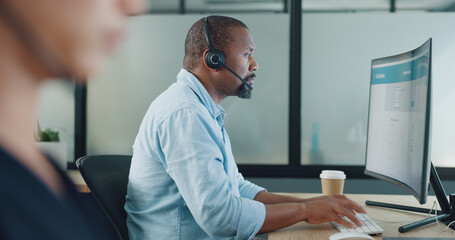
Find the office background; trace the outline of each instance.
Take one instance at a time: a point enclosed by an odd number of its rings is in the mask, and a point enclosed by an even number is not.
[[[447,192],[455,192],[455,114],[452,106],[455,101],[455,88],[453,68],[455,61],[455,31],[451,29],[455,22],[454,1],[373,1],[303,1],[256,0],[245,3],[234,0],[152,1],[153,10],[150,14],[131,18],[125,40],[101,73],[90,78],[88,85],[77,90],[71,82],[50,82],[43,87],[38,119],[42,127],[63,129],[63,138],[67,145],[67,162],[73,163],[81,146],[77,140],[80,128],[75,129],[81,118],[87,120],[82,136],[86,154],[131,154],[133,142],[141,121],[150,103],[173,82],[182,65],[186,32],[195,21],[209,14],[229,15],[244,21],[249,27],[256,44],[255,57],[259,64],[252,100],[242,100],[232,96],[221,103],[227,113],[225,126],[230,136],[237,163],[248,179],[273,191],[304,192],[320,192],[318,176],[320,169],[343,169],[349,174],[345,192],[356,193],[406,193],[393,185],[362,175],[365,152],[371,59],[397,54],[416,48],[429,38],[433,37],[433,123],[431,159],[439,169]],[[296,11],[292,6],[303,4],[302,11]],[[86,102],[86,107],[80,112],[81,99]],[[300,60],[298,67],[293,60],[296,56]]]

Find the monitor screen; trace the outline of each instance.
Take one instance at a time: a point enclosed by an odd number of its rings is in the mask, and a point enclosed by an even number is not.
[[[430,170],[429,149],[430,121],[431,79],[431,39],[430,39],[417,49],[401,54],[372,60],[368,128],[365,174],[394,183],[406,190],[416,197],[421,204],[426,203]]]

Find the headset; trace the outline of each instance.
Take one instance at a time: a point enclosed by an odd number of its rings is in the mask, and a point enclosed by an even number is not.
[[[225,55],[220,50],[214,49],[210,38],[208,27],[208,18],[210,17],[205,17],[204,22],[204,31],[206,40],[209,48],[209,52],[207,53],[205,58],[205,62],[207,66],[213,69],[219,69],[223,67],[224,67],[242,81],[249,90],[253,90],[253,87],[237,74],[227,66],[225,64]]]

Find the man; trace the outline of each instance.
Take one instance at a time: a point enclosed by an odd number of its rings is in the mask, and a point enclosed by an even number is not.
[[[365,212],[363,208],[343,196],[300,199],[273,194],[245,180],[239,172],[234,160],[228,135],[223,126],[225,113],[220,103],[225,97],[237,95],[241,98],[250,98],[258,64],[253,57],[255,45],[247,27],[241,22],[232,18],[220,16],[212,16],[198,20],[189,30],[185,43],[184,67],[177,76],[177,81],[153,101],[141,125],[133,147],[133,156],[125,208],[128,214],[127,222],[131,239],[177,239],[251,239],[257,234],[265,233],[303,221],[314,223],[334,221],[353,227],[341,217],[346,216],[358,224],[353,215],[354,211]]]

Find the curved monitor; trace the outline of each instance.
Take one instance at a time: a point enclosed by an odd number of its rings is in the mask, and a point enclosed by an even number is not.
[[[372,60],[367,144],[365,174],[396,184],[409,192],[416,197],[421,204],[426,202],[430,172],[429,148],[430,140],[431,63],[431,38],[417,49],[401,54]]]

